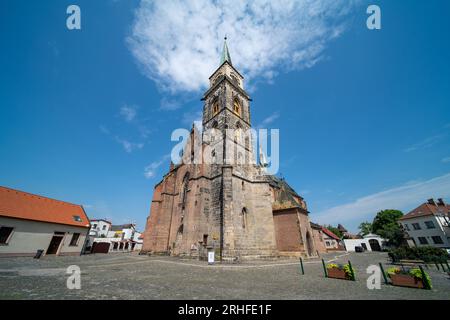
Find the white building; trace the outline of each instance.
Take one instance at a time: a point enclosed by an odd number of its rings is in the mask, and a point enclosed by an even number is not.
[[[364,238],[358,239],[345,239],[343,240],[346,251],[350,252],[354,252],[355,251],[355,247],[361,247],[365,249],[363,250],[370,251],[380,251],[385,247],[386,243],[385,239],[384,239],[377,235],[373,234],[368,234],[363,237]]]
[[[324,243],[327,250],[328,251],[337,250],[341,249],[340,242],[341,244],[341,242],[340,238],[328,229],[322,226],[323,238]]]
[[[89,220],[82,206],[69,203],[0,186],[0,256],[34,256],[38,250],[42,250],[43,255],[78,255],[82,253],[90,226]]]
[[[91,252],[94,253],[128,252],[135,251],[140,251],[142,247],[143,240],[140,232],[136,231],[134,224],[116,225],[111,225],[103,230],[103,228],[106,224],[106,220],[99,219],[98,221],[102,220],[102,224],[99,222],[98,227],[103,231],[108,231],[100,234],[106,234],[106,236],[93,237],[90,242],[91,242]]]
[[[431,246],[443,248],[450,248],[450,205],[446,204],[443,199],[439,199],[436,203],[434,199],[430,199],[425,203],[424,203],[399,219],[399,222],[409,236],[408,242],[410,246]]]
[[[110,221],[103,219],[94,219],[92,220],[91,221],[91,228],[89,234],[90,236],[97,237],[106,237],[108,236],[108,232],[111,230],[112,224]]]

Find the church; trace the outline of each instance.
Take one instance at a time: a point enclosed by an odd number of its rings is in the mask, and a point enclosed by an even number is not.
[[[202,259],[206,258],[208,250],[214,250],[216,258],[221,261],[239,261],[244,259],[269,258],[284,256],[297,256],[312,257],[323,251],[323,240],[320,234],[320,228],[310,222],[306,202],[285,180],[266,173],[264,164],[248,161],[256,157],[251,134],[244,134],[251,131],[250,95],[244,90],[244,78],[233,65],[225,37],[220,65],[209,79],[210,83],[209,88],[203,95],[202,131],[193,126],[178,164],[171,163],[169,171],[155,187],[145,231],[142,253],[192,257]]]

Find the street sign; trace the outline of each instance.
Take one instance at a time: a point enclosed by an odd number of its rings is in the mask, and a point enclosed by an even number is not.
[[[215,257],[215,253],[214,250],[210,250],[209,252],[208,250],[208,264],[214,264]]]

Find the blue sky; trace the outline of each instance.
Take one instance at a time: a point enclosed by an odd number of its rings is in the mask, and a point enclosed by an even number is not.
[[[237,13],[239,6],[193,3],[182,5],[153,5],[145,1],[40,1],[8,0],[0,2],[0,147],[0,185],[18,189],[84,205],[90,218],[110,218],[115,223],[135,222],[142,231],[148,214],[154,186],[167,170],[170,161],[166,156],[174,145],[169,136],[175,128],[189,128],[202,108],[201,98],[207,78],[218,64],[223,33],[230,35],[228,43],[234,64],[247,77],[246,85],[252,96],[252,124],[280,129],[280,172],[307,201],[313,222],[340,224],[355,232],[360,221],[371,220],[378,210],[392,208],[408,211],[430,197],[450,199],[450,74],[448,58],[450,21],[446,18],[450,8],[448,1],[374,1],[382,10],[382,30],[370,31],[365,27],[367,2],[318,1],[316,7],[288,10],[278,7],[247,8]],[[71,4],[79,4],[82,14],[82,30],[70,31],[66,28],[66,7]]]

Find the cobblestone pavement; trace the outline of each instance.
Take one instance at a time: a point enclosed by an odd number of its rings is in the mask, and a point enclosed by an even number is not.
[[[0,299],[297,299],[301,300],[308,299],[450,299],[450,281],[449,276],[432,266],[427,270],[432,278],[433,290],[424,290],[395,287],[382,283],[380,290],[368,290],[366,283],[368,276],[365,269],[370,265],[382,262],[385,268],[389,267],[386,253],[338,253],[325,255],[324,260],[344,263],[350,260],[356,271],[357,282],[324,278],[321,260],[305,260],[305,275],[301,275],[298,260],[292,259],[247,262],[239,264],[217,264],[210,267],[203,261],[158,256],[150,257],[124,253],[103,255],[99,254],[73,257],[45,257],[39,260],[28,258],[0,258]],[[66,284],[69,275],[66,271],[69,265],[78,265],[81,270],[81,290],[68,290]]]

